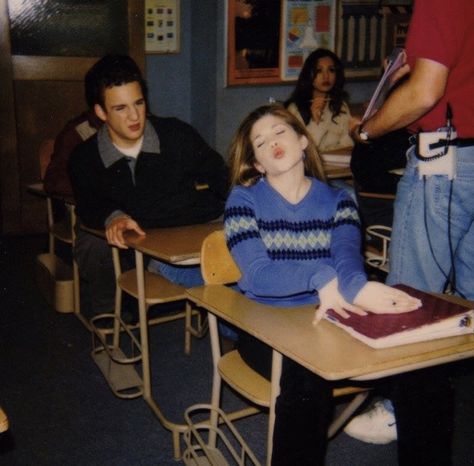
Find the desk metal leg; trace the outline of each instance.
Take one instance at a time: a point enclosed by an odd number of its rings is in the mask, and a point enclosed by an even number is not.
[[[282,366],[282,354],[273,349],[272,354],[271,386],[271,396],[269,414],[269,422],[267,442],[267,460],[266,462],[267,466],[271,466],[271,462],[273,443],[273,435],[275,419],[275,410],[276,400],[280,392],[280,381]]]
[[[139,251],[135,249],[136,267],[138,294],[139,316],[139,328],[142,353],[142,365],[143,395],[144,399],[158,418],[160,422],[164,427],[172,432],[174,456],[177,461],[181,456],[180,449],[180,434],[189,428],[186,424],[178,424],[171,422],[166,418],[158,405],[155,401],[152,394],[149,346],[148,333],[147,313],[145,299],[145,278],[143,260],[143,254]]]

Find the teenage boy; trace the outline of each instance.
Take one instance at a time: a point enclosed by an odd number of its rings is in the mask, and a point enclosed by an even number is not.
[[[138,67],[130,57],[122,55],[108,55],[99,60],[88,72],[85,81],[89,87],[85,92],[92,97],[94,112],[104,124],[96,134],[76,148],[70,158],[68,168],[76,202],[76,212],[81,223],[88,227],[105,230],[108,243],[126,250],[123,233],[129,229],[145,235],[143,228],[179,226],[207,222],[221,216],[228,187],[228,171],[222,157],[210,147],[191,126],[175,118],[159,118],[147,113],[147,91],[145,82]],[[78,228],[75,252],[82,278],[89,283],[93,311],[96,313],[113,310],[115,285],[110,248],[106,242]],[[155,261],[154,270],[185,286],[192,286],[201,281],[199,268],[177,268]],[[124,253],[125,267],[131,267],[130,254]],[[207,184],[207,189],[195,189],[198,184]]]

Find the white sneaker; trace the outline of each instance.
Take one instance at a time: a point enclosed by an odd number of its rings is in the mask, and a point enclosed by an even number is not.
[[[345,433],[354,438],[367,443],[378,444],[387,444],[393,441],[397,440],[396,422],[394,414],[386,409],[383,401],[376,402],[371,410],[355,417],[348,423],[344,429]]]

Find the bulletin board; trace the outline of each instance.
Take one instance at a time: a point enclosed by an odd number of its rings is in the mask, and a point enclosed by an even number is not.
[[[180,49],[180,0],[145,0],[145,53],[165,54],[170,53],[179,53]]]
[[[304,0],[300,1],[290,0],[284,0],[282,7],[281,61],[281,80],[296,80],[303,64],[308,55],[317,48],[335,49],[336,25],[336,16],[337,6],[335,0]]]

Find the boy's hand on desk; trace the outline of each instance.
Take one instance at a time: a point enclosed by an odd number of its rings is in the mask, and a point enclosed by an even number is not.
[[[342,317],[347,318],[349,317],[348,310],[359,315],[366,315],[366,312],[358,307],[350,304],[346,301],[338,290],[338,283],[337,278],[335,278],[318,291],[320,302],[319,308],[316,311],[313,321],[313,325],[317,325],[329,309],[332,309]]]
[[[357,306],[373,313],[382,314],[388,314],[409,312],[419,308],[422,305],[421,300],[412,297],[408,294],[400,290],[388,286],[378,282],[368,281],[355,297],[354,302]]]
[[[111,221],[106,230],[106,237],[109,244],[116,246],[122,249],[127,249],[127,247],[124,240],[123,233],[128,230],[132,230],[136,232],[140,235],[145,235],[145,232],[141,229],[136,221],[129,217],[117,217]]]

